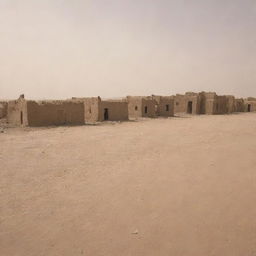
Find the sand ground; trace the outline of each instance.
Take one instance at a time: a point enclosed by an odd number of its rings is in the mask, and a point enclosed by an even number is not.
[[[247,113],[221,116],[198,116],[179,118],[146,120],[94,126],[23,129],[9,129],[0,135],[0,256],[69,256],[78,255],[101,256],[137,256],[141,255],[180,256],[256,256],[256,113]]]

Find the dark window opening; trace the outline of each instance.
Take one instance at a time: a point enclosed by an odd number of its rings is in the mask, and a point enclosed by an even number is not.
[[[138,106],[135,106],[135,111],[139,110],[138,109]]]
[[[108,120],[109,118],[108,108],[105,108],[104,111],[104,120]]]
[[[89,108],[89,112],[91,115],[92,111],[91,108]]]
[[[21,110],[20,115],[20,120],[22,126],[23,123],[23,112]]]
[[[248,106],[247,111],[250,112],[251,112],[251,105],[249,103]]]
[[[180,105],[179,104],[179,102],[176,102],[176,106]]]
[[[191,101],[189,101],[187,107],[187,112],[188,114],[192,114],[192,109],[193,111],[192,105],[193,107],[193,102]]]
[[[166,111],[169,111],[169,105],[166,105]]]
[[[145,111],[144,111],[146,115],[148,112],[148,108],[149,107],[145,106]]]

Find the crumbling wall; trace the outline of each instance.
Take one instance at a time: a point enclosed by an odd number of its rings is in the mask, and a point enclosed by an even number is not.
[[[174,115],[174,97],[170,96],[160,96],[159,99],[158,103],[157,112],[158,116],[169,117],[175,116]]]
[[[245,110],[245,104],[244,99],[240,98],[242,99],[235,99],[235,112],[244,112]]]
[[[126,121],[129,119],[128,116],[128,104],[126,100],[101,100],[99,104],[99,121],[109,120],[110,121]],[[107,117],[106,114],[106,110],[107,112]]]
[[[101,99],[98,95],[98,97],[84,97],[82,98],[72,97],[72,101],[81,102],[84,104],[84,123],[87,124],[93,124],[99,122],[99,112]]]
[[[227,114],[228,112],[228,100],[226,96],[217,96],[215,97],[214,106],[214,114]]]
[[[38,102],[34,101],[27,101],[28,121],[28,126],[36,126],[69,125],[80,125],[84,124],[84,106],[83,102],[68,101],[64,101],[58,100],[60,101],[42,101]]]
[[[156,105],[157,105],[156,101],[151,98],[153,97],[143,97],[142,100],[142,117],[153,118],[157,117],[156,116]]]
[[[226,97],[227,99],[227,113],[231,113],[235,112],[235,97],[231,95],[227,95]]]
[[[152,118],[156,117],[156,115],[157,101],[152,98],[154,97],[150,96],[146,97],[140,96],[127,96],[128,107],[129,113],[129,118],[133,118],[146,117]]]
[[[250,100],[246,99],[244,102],[244,112],[255,112],[256,110],[256,100],[254,101],[255,100]],[[255,99],[253,98],[248,98],[251,99]]]
[[[0,101],[0,120],[2,118],[6,118],[7,117],[8,103],[9,102],[4,101]]]
[[[21,97],[17,100],[13,100],[8,102],[7,113],[7,121],[9,125],[14,126],[26,126],[28,125],[27,110],[27,101],[23,98],[25,97]]]
[[[178,94],[175,96],[174,97],[174,113],[183,113],[198,114],[200,113],[199,94],[190,92],[188,92],[184,95]],[[190,108],[191,106],[191,110]]]
[[[142,117],[142,97],[128,96],[127,95],[128,109],[129,118],[134,119],[132,118],[138,119],[136,118]]]

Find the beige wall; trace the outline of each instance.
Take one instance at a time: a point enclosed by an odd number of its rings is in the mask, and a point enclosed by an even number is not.
[[[100,103],[101,101],[99,97],[95,97],[91,98],[85,98],[84,101],[84,107],[85,119],[85,123],[94,123],[99,121],[99,111]]]
[[[174,116],[174,98],[172,97],[164,96],[160,96],[159,100],[157,113],[159,116],[168,117]],[[167,108],[168,105],[168,110]]]
[[[0,118],[6,118],[7,116],[8,102],[0,101]]]
[[[227,114],[228,112],[228,100],[226,96],[218,96],[215,98],[214,107],[214,114]]]
[[[232,113],[235,112],[235,97],[233,96],[226,96],[227,98],[227,105],[228,103],[227,107],[227,111],[228,113]]]
[[[127,96],[128,106],[128,111],[130,120],[131,119],[136,119],[140,117],[142,117],[142,97],[137,97]]]
[[[28,126],[40,126],[63,125],[80,125],[84,124],[84,105],[82,102],[66,101],[44,101],[40,102],[32,101],[27,101],[28,119]]]
[[[7,115],[7,121],[10,126],[26,126],[28,125],[27,112],[27,103],[25,99],[21,98],[20,98],[17,100],[10,101],[8,102]]]
[[[244,103],[244,110],[245,112],[249,112],[249,109],[248,108],[250,104],[250,112],[255,112],[256,110],[256,101],[248,100],[247,99]]]
[[[235,99],[235,112],[244,112],[245,111],[244,107],[244,103],[245,104],[243,99]]]
[[[187,113],[188,111],[188,106],[189,102],[192,102],[192,114],[199,114],[199,95],[195,93],[186,93],[185,95],[181,95],[177,94],[178,95],[174,96],[174,113]]]
[[[127,101],[121,101],[123,100],[118,101],[106,100],[102,100],[101,102],[100,100],[99,111],[99,121],[104,121],[104,113],[106,108],[108,111],[108,120],[111,121],[127,121],[128,119],[128,105]]]
[[[142,117],[155,118],[156,116],[156,102],[150,97],[146,97],[142,99]],[[146,110],[147,108],[147,112]]]
[[[129,118],[134,119],[141,117],[147,117],[152,118],[156,117],[156,110],[157,102],[150,96],[127,96],[128,106],[129,114]]]

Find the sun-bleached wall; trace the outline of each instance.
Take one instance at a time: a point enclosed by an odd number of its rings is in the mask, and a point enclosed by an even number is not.
[[[7,116],[8,102],[4,101],[0,101],[0,120],[2,118],[6,118]]]
[[[113,121],[125,121],[129,120],[128,113],[128,105],[127,101],[123,100],[118,101],[112,100],[101,100],[99,104],[99,121],[105,121],[104,114],[106,108],[108,111],[108,119],[106,120]]]
[[[70,125],[84,125],[84,105],[82,102],[66,101],[42,101],[38,102],[34,101],[27,101],[27,105],[28,125],[31,126],[35,126]]]
[[[25,99],[21,97],[17,100],[10,101],[8,102],[7,115],[7,121],[10,126],[26,126],[28,125],[27,112],[27,103]]]

